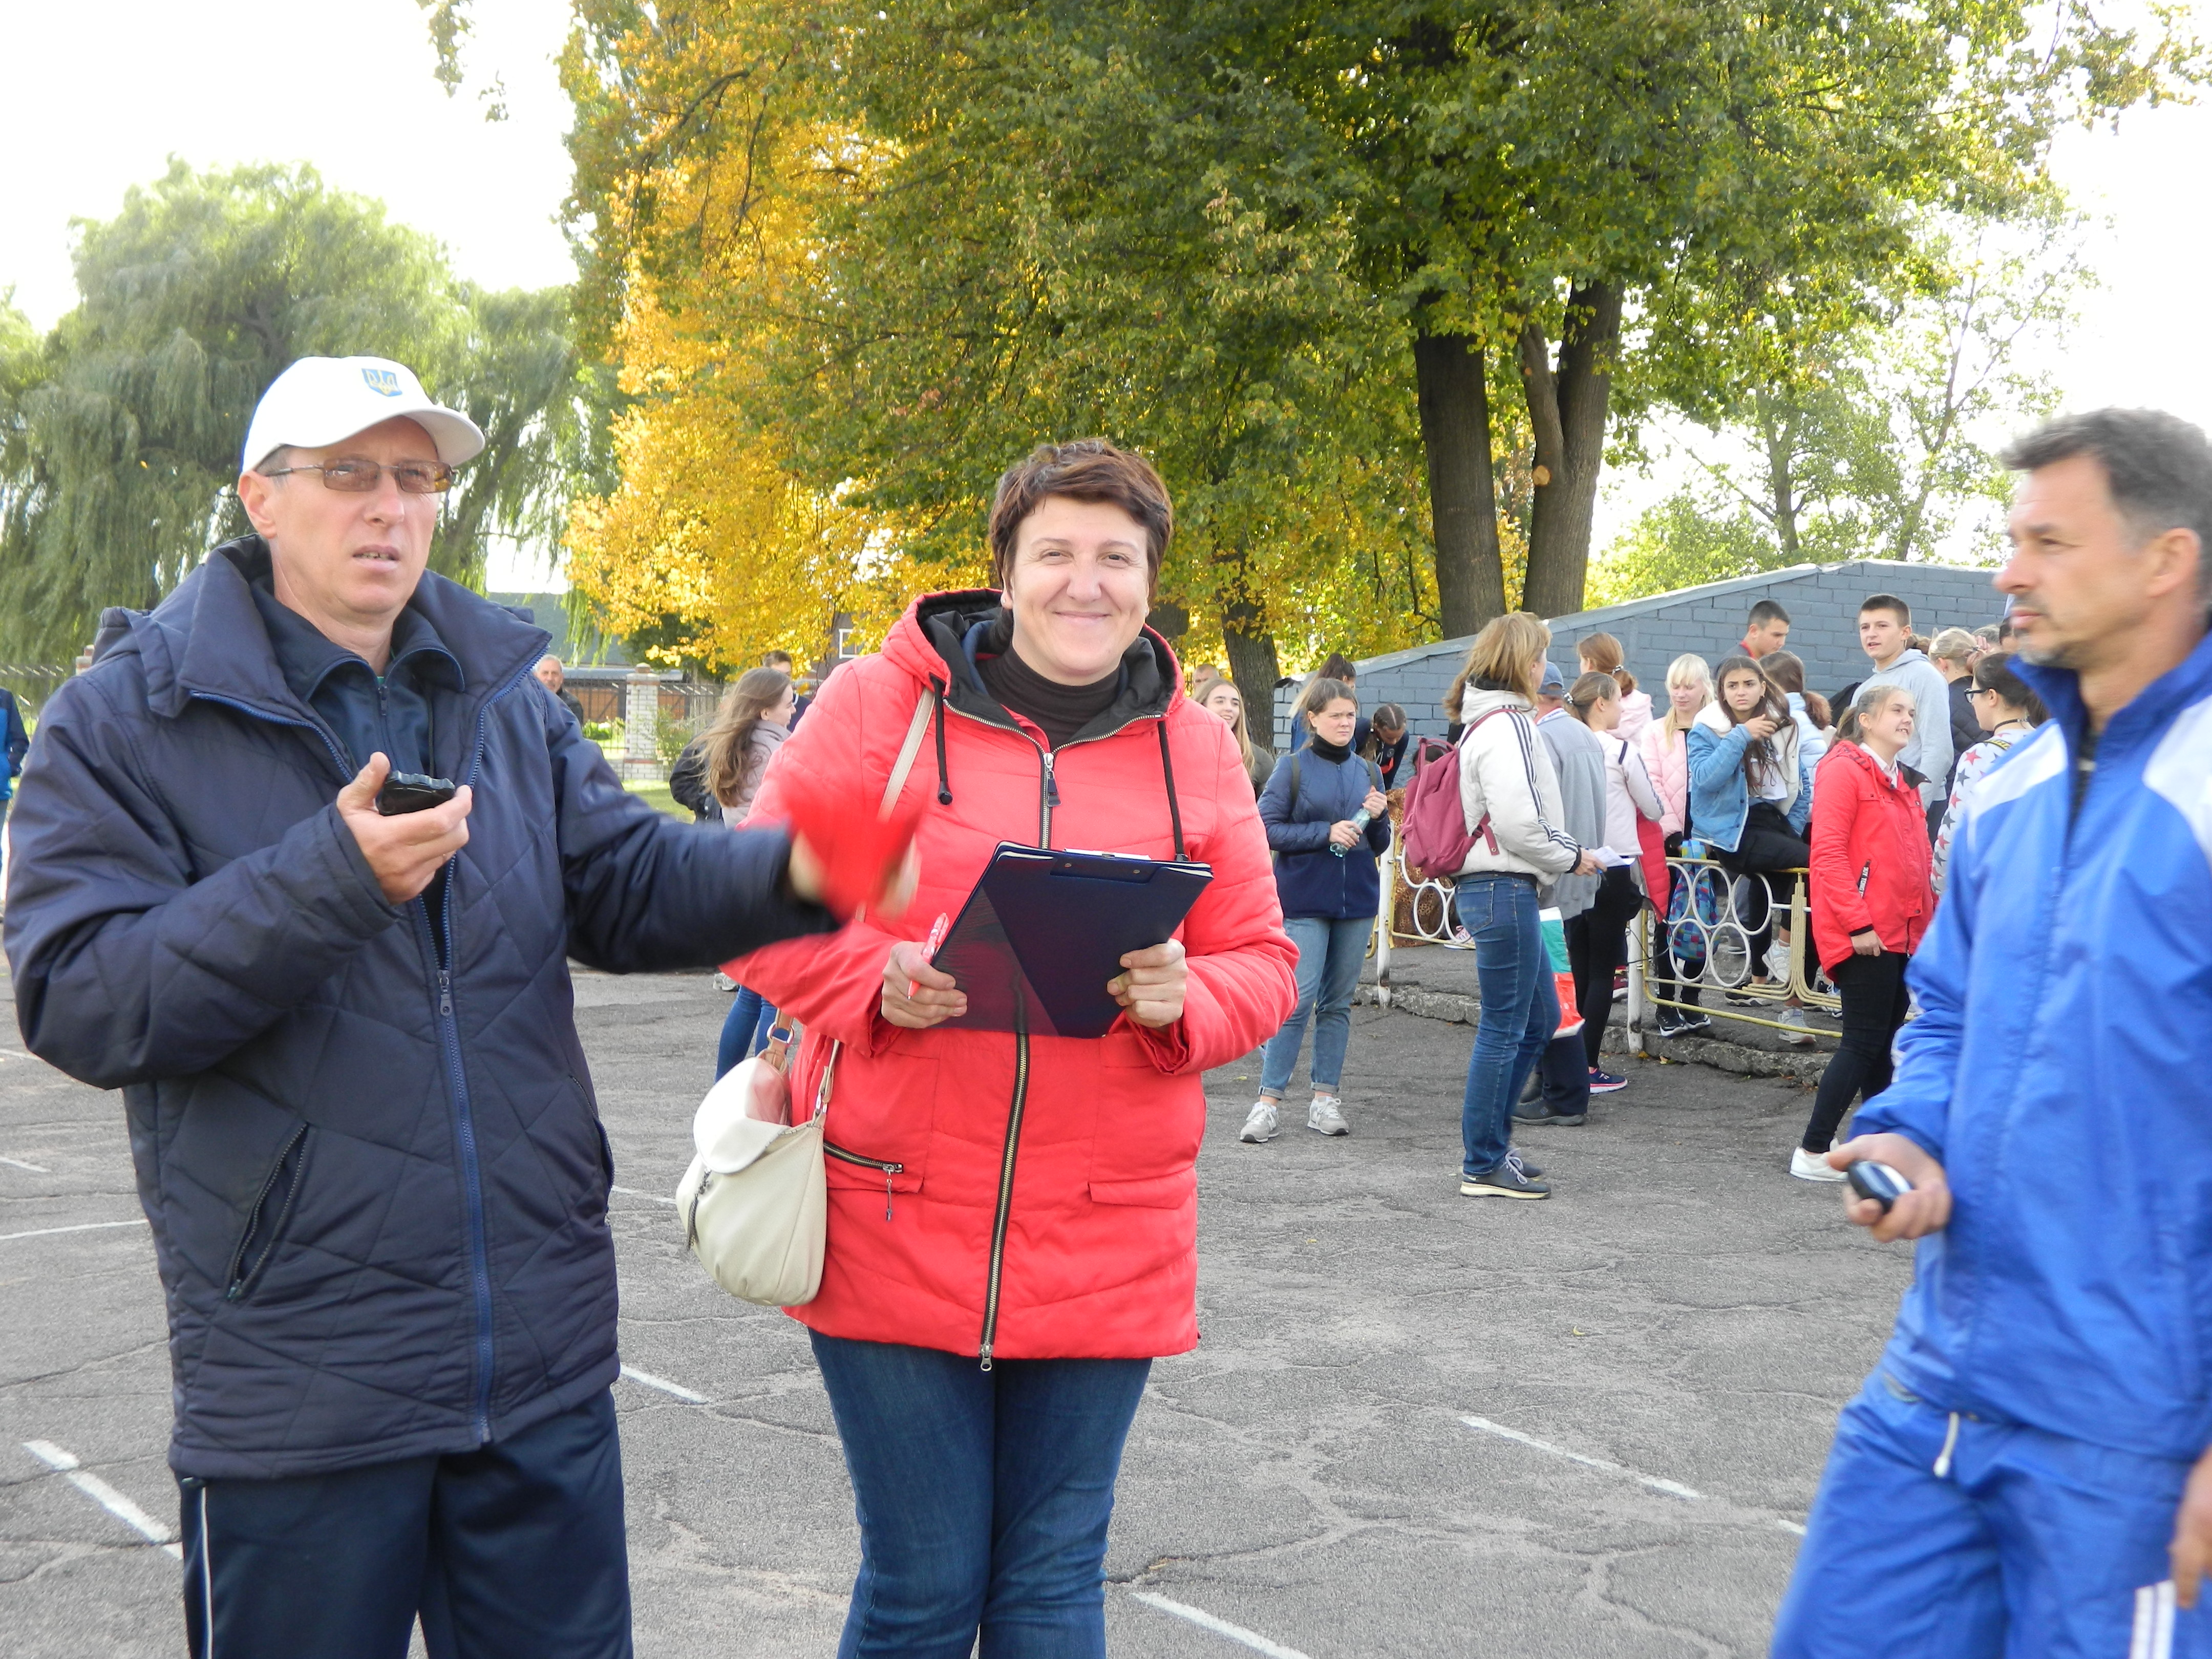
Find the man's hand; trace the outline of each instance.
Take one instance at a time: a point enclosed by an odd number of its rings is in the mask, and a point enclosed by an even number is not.
[[[337,807],[389,902],[400,905],[417,896],[429,885],[440,867],[467,842],[472,791],[465,786],[447,803],[416,812],[387,817],[378,812],[374,801],[392,769],[386,756],[378,751],[336,798]]]
[[[1171,939],[1163,944],[1126,954],[1119,959],[1126,971],[1109,982],[1107,988],[1137,1024],[1158,1029],[1173,1024],[1182,1017],[1188,976],[1182,943]]]
[[[2174,1534],[2168,1549],[2177,1602],[2185,1609],[2196,1607],[2201,1579],[2212,1567],[2212,1451],[2209,1451],[2194,1465],[2176,1516]]]
[[[1864,957],[1874,957],[1881,954],[1881,945],[1879,934],[1875,930],[1868,929],[1851,934],[1850,939],[1855,954]]]
[[[925,1030],[966,1012],[967,1000],[952,977],[925,962],[921,943],[902,939],[894,944],[886,962],[880,1008],[883,1018],[891,1024],[910,1030]]]
[[[1331,844],[1348,849],[1356,847],[1362,839],[1362,833],[1349,819],[1334,823],[1329,830],[1328,840]]]
[[[1856,1160],[1872,1160],[1887,1164],[1911,1182],[1913,1189],[1897,1199],[1886,1215],[1877,1203],[1845,1188],[1846,1218],[1854,1224],[1867,1227],[1875,1239],[1885,1242],[1923,1237],[1945,1227],[1951,1211],[1951,1197],[1942,1166],[1910,1139],[1894,1133],[1858,1136],[1826,1155],[1830,1167],[1841,1170]]]
[[[805,902],[822,903],[827,887],[827,873],[822,860],[805,836],[793,834],[785,878],[793,894]],[[903,913],[918,886],[919,847],[911,843],[896,870],[872,902],[872,909],[878,916],[895,917]]]

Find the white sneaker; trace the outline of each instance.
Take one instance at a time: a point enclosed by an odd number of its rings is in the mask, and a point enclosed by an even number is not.
[[[1802,1007],[1785,1006],[1778,1012],[1776,1018],[1780,1025],[1790,1028],[1782,1033],[1782,1041],[1793,1046],[1805,1048],[1816,1046],[1816,1039],[1808,1026]]]
[[[1240,1133],[1239,1140],[1250,1144],[1262,1144],[1274,1138],[1279,1131],[1277,1102],[1263,1097],[1257,1101],[1250,1110]]]
[[[1765,958],[1768,975],[1777,982],[1787,985],[1790,977],[1790,947],[1779,939],[1771,940]]]
[[[1813,1182],[1839,1182],[1847,1179],[1844,1172],[1830,1168],[1824,1155],[1810,1152],[1800,1146],[1793,1150],[1789,1172],[1796,1178]]]
[[[718,969],[714,975],[714,982],[715,989],[725,994],[734,993],[738,988],[738,982]]]
[[[1341,1136],[1349,1134],[1349,1126],[1341,1113],[1340,1097],[1316,1094],[1313,1098],[1310,1109],[1308,1127],[1310,1130],[1325,1135]]]

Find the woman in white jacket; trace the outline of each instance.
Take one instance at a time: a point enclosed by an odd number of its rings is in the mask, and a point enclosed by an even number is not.
[[[1559,792],[1552,762],[1528,716],[1550,642],[1550,630],[1533,614],[1516,612],[1495,619],[1479,634],[1451,696],[1464,728],[1458,753],[1462,805],[1474,843],[1458,876],[1455,900],[1460,923],[1476,942],[1480,1012],[1463,1101],[1462,1195],[1544,1199],[1550,1190],[1510,1150],[1510,1109],[1559,1024],[1558,998],[1539,919],[1540,890],[1565,873],[1596,873],[1599,861],[1561,829]]]

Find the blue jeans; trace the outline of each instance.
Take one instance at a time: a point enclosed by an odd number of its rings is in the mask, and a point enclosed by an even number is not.
[[[735,994],[720,1039],[715,1073],[717,1079],[766,1046],[769,1033],[774,1027],[776,1010],[766,1004],[759,993],[741,986]]]
[[[2012,1423],[1950,1413],[1910,1395],[1880,1370],[1843,1412],[1772,1638],[1772,1659],[1854,1659],[1869,1652],[1941,1656],[1947,1659],[2087,1659],[2152,1652],[2192,1659],[2212,1654],[2212,1608],[2159,1612],[2160,1586],[2171,1577],[2166,1548],[2191,1464],[2100,1447]],[[2170,1649],[2152,1639],[2155,1626],[2170,1622]]]
[[[1297,969],[1298,1004],[1264,1048],[1260,1094],[1281,1100],[1296,1064],[1310,1016],[1313,1018],[1315,1034],[1310,1079],[1316,1093],[1334,1093],[1340,1081],[1349,1036],[1349,1011],[1374,918],[1338,920],[1317,917],[1285,918],[1284,927],[1299,951]]]
[[[862,1558],[838,1652],[839,1658],[968,1659],[981,1633],[981,1659],[1102,1659],[1105,1653],[1103,1568],[1115,1486],[1124,1443],[1149,1371],[1149,1359],[1002,1359],[986,1373],[972,1355],[815,1334],[811,1336],[854,1489]]]
[[[431,1659],[629,1659],[632,1652],[622,1474],[614,1404],[604,1389],[578,1406],[474,1450],[276,1479],[179,1477],[187,1652],[191,1656],[313,1655],[318,1659],[404,1659],[418,1612]]]
[[[1475,940],[1480,1013],[1463,1099],[1464,1174],[1471,1179],[1498,1168],[1510,1151],[1510,1114],[1531,1072],[1553,1036],[1559,1017],[1553,970],[1541,935],[1537,891],[1534,883],[1516,877],[1461,877],[1455,898],[1461,924]]]

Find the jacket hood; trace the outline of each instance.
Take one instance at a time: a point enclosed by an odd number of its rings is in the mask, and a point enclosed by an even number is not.
[[[1533,713],[1533,705],[1528,698],[1509,690],[1480,688],[1470,684],[1466,689],[1462,697],[1460,719],[1463,725],[1471,725],[1484,715],[1501,708],[1510,708]]]
[[[920,597],[895,625],[885,642],[883,656],[921,680],[937,686],[952,708],[974,719],[1018,730],[1019,723],[986,691],[976,670],[976,659],[1000,654],[1011,647],[1012,617],[995,590],[943,592]],[[1146,625],[1121,659],[1121,685],[1109,708],[1079,736],[1100,736],[1140,719],[1158,719],[1167,714],[1183,687],[1179,665],[1164,637]]]
[[[175,718],[195,696],[213,696],[295,720],[311,714],[287,685],[249,588],[270,569],[270,553],[262,537],[252,535],[220,545],[150,612],[112,608],[103,614],[94,647],[95,664],[112,653],[135,649],[142,659],[149,707],[157,715]],[[470,708],[535,664],[550,646],[550,635],[445,578],[426,571],[408,605],[426,617],[461,667]]]

